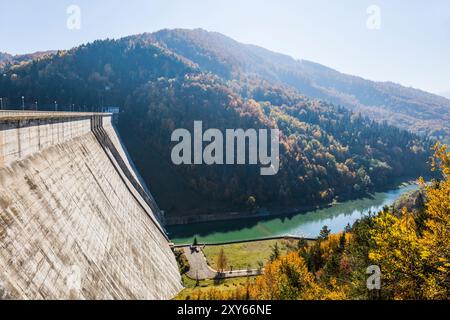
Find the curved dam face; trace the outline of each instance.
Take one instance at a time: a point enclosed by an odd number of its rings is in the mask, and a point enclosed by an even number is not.
[[[127,156],[111,122],[111,114],[67,113],[10,113],[0,112],[0,298],[25,299],[170,299],[182,289],[179,271],[168,240],[160,223],[159,209],[143,184]]]

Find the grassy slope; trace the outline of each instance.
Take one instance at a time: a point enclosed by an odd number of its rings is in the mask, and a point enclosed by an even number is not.
[[[203,249],[203,251],[207,259],[208,263],[212,268],[216,269],[216,263],[217,257],[221,249],[224,249],[228,264],[228,270],[231,265],[234,270],[251,268],[253,269],[258,268],[258,261],[261,261],[265,265],[269,259],[274,247],[275,243],[278,243],[280,254],[285,254],[290,246],[292,247],[297,244],[297,240],[289,240],[279,239],[277,240],[268,240],[225,245],[215,246],[208,246]]]

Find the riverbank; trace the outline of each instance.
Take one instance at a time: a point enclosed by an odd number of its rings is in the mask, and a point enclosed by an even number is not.
[[[307,238],[298,236],[290,235],[284,235],[280,236],[276,236],[259,238],[240,240],[236,240],[223,242],[209,243],[197,243],[197,246],[201,247],[204,246],[209,246],[209,247],[229,245],[242,244],[267,241],[276,240],[298,240],[315,241],[318,239],[316,238]],[[175,248],[181,248],[192,245],[192,243],[185,243],[183,244],[176,244],[172,246]]]
[[[204,215],[196,214],[172,217],[165,217],[165,226],[173,226],[215,221],[219,222],[231,220],[262,218],[296,214],[303,212],[331,207],[334,204],[331,203],[323,205],[294,207],[295,208],[275,209],[262,209],[255,211],[238,211],[215,213]]]
[[[191,243],[196,236],[199,243],[217,243],[264,238],[279,236],[291,235],[306,238],[315,238],[325,224],[335,233],[343,230],[348,224],[352,224],[358,219],[370,212],[378,212],[385,206],[390,206],[404,193],[419,188],[414,184],[404,184],[399,188],[375,193],[369,198],[353,200],[335,204],[322,208],[302,212],[298,211],[290,215],[264,215],[246,219],[241,218],[217,221],[211,221],[171,226],[167,227],[171,241],[177,244]]]
[[[176,216],[166,216],[164,221],[166,227],[208,222],[220,222],[233,220],[263,218],[268,218],[286,216],[301,214],[306,212],[328,208],[341,202],[332,202],[318,205],[308,205],[285,208],[278,208],[274,207],[270,208],[261,208],[255,211],[233,211],[205,214],[192,214]],[[418,184],[416,180],[401,181],[403,182],[398,187]],[[363,197],[346,200],[349,201],[363,199],[372,197],[376,192]]]

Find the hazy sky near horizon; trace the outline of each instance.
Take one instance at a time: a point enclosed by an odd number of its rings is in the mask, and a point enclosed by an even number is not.
[[[207,30],[220,32],[241,42],[254,44],[301,59],[305,59],[320,63],[343,72],[378,81],[391,81],[437,93],[450,91],[450,0],[316,0],[312,1],[294,0],[189,0],[41,0],[37,1],[21,0],[0,0],[0,51],[14,54],[53,49],[65,49],[98,39],[115,38],[138,33],[155,31],[165,28],[203,28]],[[80,29],[69,30],[66,24],[70,15],[66,11],[71,4],[80,7]],[[367,12],[368,8],[375,5],[380,10],[378,16],[376,11]]]

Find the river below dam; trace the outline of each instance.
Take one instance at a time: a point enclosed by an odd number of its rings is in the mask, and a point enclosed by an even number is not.
[[[326,225],[330,228],[332,233],[340,232],[348,225],[353,223],[358,219],[370,212],[379,212],[385,205],[390,205],[404,193],[419,188],[414,184],[402,185],[397,188],[382,192],[373,193],[372,197],[347,201],[335,204],[330,207],[324,208],[287,216],[269,217],[264,217],[223,221],[202,222],[182,225],[170,226],[167,227],[171,240],[176,244],[188,244],[193,242],[195,236],[200,243],[216,243],[233,241],[248,240],[267,237],[289,235],[301,236],[310,238],[317,237],[322,227]]]

